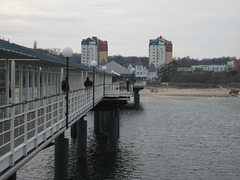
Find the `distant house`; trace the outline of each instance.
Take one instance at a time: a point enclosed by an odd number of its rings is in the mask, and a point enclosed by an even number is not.
[[[236,71],[240,71],[240,60],[236,60],[234,61],[228,61],[227,64],[228,70],[231,71],[235,70]]]
[[[177,67],[177,71],[186,72],[192,72],[192,68],[190,67]]]
[[[240,72],[240,60],[235,60],[234,63],[234,70],[235,70]]]
[[[100,64],[99,65],[100,69],[101,67],[106,65],[106,63],[105,59],[102,59]]]
[[[148,75],[148,71],[146,67],[144,66],[143,65],[141,61],[142,60],[137,59],[139,60],[135,63],[131,63],[127,65],[127,68],[131,71],[133,67],[135,70],[135,77],[138,78],[142,78],[146,79]]]
[[[198,69],[201,69],[202,71],[209,72],[224,72],[228,71],[228,69],[227,65],[195,65],[191,67],[192,69],[192,71],[194,71]]]
[[[152,63],[151,63],[148,70],[148,80],[155,80],[157,78],[157,74],[155,65]]]

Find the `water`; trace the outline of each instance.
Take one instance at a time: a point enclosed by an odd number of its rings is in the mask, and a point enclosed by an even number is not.
[[[131,103],[122,109],[120,115],[120,135],[117,152],[116,154],[108,154],[106,147],[106,135],[96,136],[93,132],[93,115],[91,112],[86,118],[88,121],[88,157],[87,161],[83,162],[78,161],[76,157],[76,142],[70,140],[70,157],[69,179],[178,179],[213,179],[234,180],[240,179],[240,99],[236,97],[152,97],[141,97],[141,108],[138,110],[134,110]],[[18,179],[53,179],[54,175],[54,148],[52,147],[41,152],[17,172]]]

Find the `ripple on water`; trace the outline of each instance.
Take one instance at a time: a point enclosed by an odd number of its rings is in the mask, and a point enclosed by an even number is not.
[[[132,102],[123,108],[120,113],[120,137],[116,154],[107,154],[107,135],[95,136],[93,132],[93,112],[89,113],[86,119],[88,120],[88,156],[87,161],[79,162],[76,157],[76,142],[70,141],[70,157],[69,179],[221,179],[240,179],[240,130],[240,116],[239,112],[240,106],[240,100],[236,98],[204,97],[141,97],[141,106],[139,110],[134,110]],[[54,150],[50,148],[41,153],[20,169],[17,175],[19,179],[52,179],[54,166]]]

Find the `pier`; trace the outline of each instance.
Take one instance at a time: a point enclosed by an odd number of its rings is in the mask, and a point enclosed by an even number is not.
[[[69,74],[67,72],[66,63],[66,59],[41,53],[32,49],[15,44],[0,40],[0,74],[1,72],[0,91],[0,179],[16,179],[16,171],[43,149],[53,144],[55,147],[55,179],[67,179],[68,175],[68,151],[69,141],[65,136],[65,131],[71,127],[71,137],[77,139],[78,145],[78,154],[79,158],[87,158],[87,144],[86,138],[87,122],[84,118],[89,111],[94,111],[94,132],[100,132],[101,128],[101,121],[107,119],[109,139],[108,140],[108,149],[109,153],[115,152],[119,135],[119,109],[130,101],[131,97],[134,97],[135,105],[138,109],[140,102],[140,98],[139,91],[144,88],[145,84],[138,83],[132,84],[129,91],[125,90],[121,91],[117,88],[118,84],[112,82],[112,74],[105,73],[101,68],[94,68],[72,62],[70,57],[69,62]],[[68,93],[61,91],[61,83],[67,74],[70,76],[68,82],[70,88]],[[84,81],[88,77],[93,81],[93,87],[89,88],[84,88]]]

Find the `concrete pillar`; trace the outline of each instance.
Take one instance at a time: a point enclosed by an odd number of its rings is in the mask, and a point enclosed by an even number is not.
[[[77,122],[71,126],[71,137],[72,139],[76,139],[77,137]]]
[[[55,166],[54,175],[54,179],[57,180],[68,179],[68,160],[69,144],[69,140],[66,138],[64,138],[64,133],[63,133],[57,137],[55,141],[55,161],[54,168]]]
[[[117,146],[117,136],[118,138],[117,131],[117,124],[115,108],[112,108],[110,112],[110,116],[108,122],[108,151],[111,152],[116,152]]]
[[[8,178],[6,179],[9,180],[17,180],[16,172],[13,174]]]
[[[140,106],[140,100],[139,89],[134,89],[134,100],[135,108],[139,108]]]
[[[101,116],[100,122],[101,120],[101,130],[106,130],[107,122],[107,111],[101,111],[100,115],[101,114],[100,118]]]
[[[87,121],[84,120],[84,117],[82,117],[77,123],[77,149],[78,157],[81,159],[85,159],[87,156]]]
[[[120,133],[120,129],[119,122],[120,124],[119,120],[120,118],[119,117],[119,113],[120,111],[118,107],[115,112],[115,118],[117,125],[117,139],[119,139]]]
[[[95,133],[99,133],[101,130],[101,115],[100,111],[94,111],[94,131]]]

